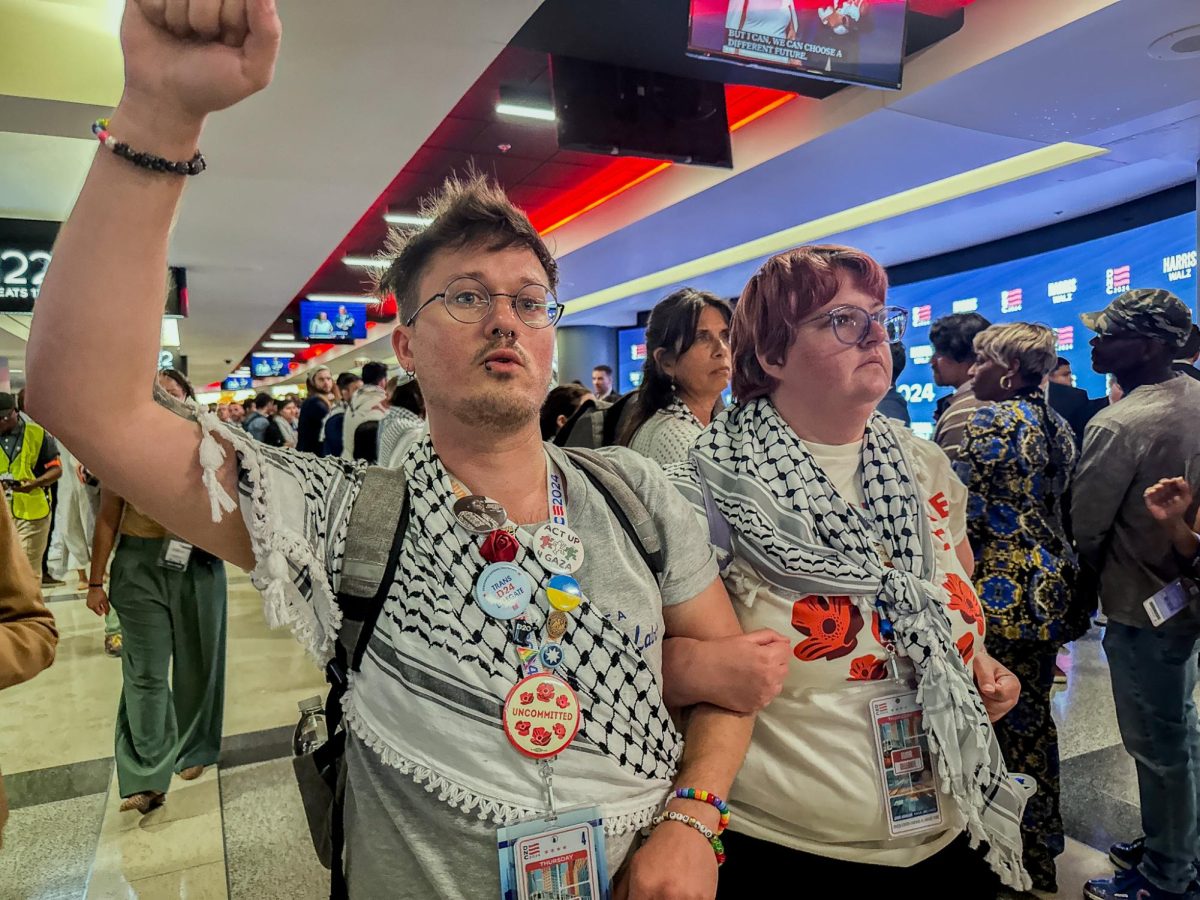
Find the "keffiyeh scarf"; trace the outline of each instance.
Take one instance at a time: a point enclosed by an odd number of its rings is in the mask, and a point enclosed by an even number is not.
[[[985,841],[989,864],[1011,888],[1028,889],[1031,881],[1022,866],[1021,819],[1026,798],[1023,789],[1012,780],[971,674],[953,644],[951,623],[936,579],[934,543],[914,476],[888,421],[875,414],[867,425],[863,448],[863,476],[867,510],[856,509],[844,500],[767,397],[726,409],[700,438],[691,454],[691,490],[684,491],[695,503],[697,484],[727,524],[734,555],[751,565],[764,580],[786,592],[851,596],[868,622],[876,610],[894,626],[899,653],[911,660],[917,672],[918,694],[938,768],[940,788],[963,814],[973,846]]]
[[[454,521],[452,482],[426,435],[402,453],[411,516],[397,572],[358,672],[343,702],[348,727],[382,759],[451,806],[497,824],[508,824],[545,812],[546,792],[538,765],[510,748],[501,728],[501,706],[522,672],[507,624],[490,618],[472,599],[472,586],[487,562],[479,553],[478,538]],[[648,825],[670,787],[682,750],[682,740],[667,712],[656,677],[635,642],[587,598],[570,615],[570,625],[562,639],[563,675],[579,697],[583,723],[573,744],[553,761],[555,791],[560,808],[581,803],[601,806],[607,834],[620,835]],[[227,435],[213,415],[175,407],[180,414],[199,420],[204,432],[200,457],[216,520],[236,507],[216,477],[226,450],[214,436],[226,437],[238,451],[251,513],[247,521],[256,560],[253,577],[263,593],[269,621],[290,625],[304,641],[326,647],[341,618],[321,564],[286,526],[286,496],[273,494],[271,484],[288,478],[309,486],[311,457],[262,446],[243,433]],[[591,490],[586,479],[556,447],[546,449],[566,481],[568,497]],[[528,534],[520,533],[515,561],[542,587],[549,574],[535,558]],[[541,587],[526,616],[538,635],[543,634],[549,607]],[[306,515],[329,503],[339,508],[353,501],[305,490]],[[331,534],[331,556],[341,554],[340,542]]]

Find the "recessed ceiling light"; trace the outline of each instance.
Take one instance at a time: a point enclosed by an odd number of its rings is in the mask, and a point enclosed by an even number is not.
[[[552,122],[556,120],[556,113],[552,107],[538,106],[524,103],[508,102],[501,101],[496,104],[495,111],[501,115]]]
[[[282,352],[275,349],[279,346],[278,344],[268,343],[264,343],[261,347],[270,348],[274,351],[269,355],[280,358],[287,358],[289,359],[294,358],[294,354],[289,352]]]
[[[429,225],[433,218],[410,213],[396,212],[389,211],[383,215],[384,220],[390,224],[405,225],[419,227],[423,227]]]
[[[261,344],[262,348],[275,349],[308,349],[310,345],[308,343],[295,341],[266,341]]]
[[[290,333],[276,333],[270,335],[270,340],[279,340],[290,341],[295,339],[294,335]]]
[[[386,268],[389,264],[388,261],[379,259],[375,257],[357,256],[344,256],[342,262],[349,267],[361,268],[378,269]]]
[[[1171,60],[1194,59],[1200,55],[1200,23],[1170,32],[1152,42],[1147,51],[1152,58],[1162,60]]]

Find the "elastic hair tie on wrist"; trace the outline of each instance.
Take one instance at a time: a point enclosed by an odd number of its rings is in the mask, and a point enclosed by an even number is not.
[[[207,168],[207,162],[198,149],[190,161],[171,161],[157,155],[133,150],[129,145],[116,139],[108,130],[109,118],[99,118],[92,126],[92,131],[102,145],[118,156],[141,168],[152,171],[191,176],[198,175]]]

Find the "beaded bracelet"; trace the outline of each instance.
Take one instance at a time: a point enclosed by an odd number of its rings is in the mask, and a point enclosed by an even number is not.
[[[719,836],[728,826],[730,821],[730,811],[726,802],[721,798],[711,792],[689,788],[680,788],[675,791],[675,798],[701,801],[715,807],[720,813],[720,821],[716,832]]]
[[[668,810],[654,818],[649,825],[651,830],[666,821],[673,821],[688,825],[698,831],[708,840],[716,858],[718,869],[726,860],[726,855],[723,843],[719,837],[710,829],[697,819],[678,812]]]
[[[199,174],[207,168],[207,162],[198,149],[190,161],[171,161],[156,155],[133,150],[128,144],[118,141],[108,130],[109,122],[108,118],[99,118],[92,126],[92,131],[101,144],[117,155],[140,167],[150,170],[190,176]]]

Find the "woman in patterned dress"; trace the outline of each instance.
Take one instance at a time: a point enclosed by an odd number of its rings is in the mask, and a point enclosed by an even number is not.
[[[661,300],[651,312],[646,332],[646,354],[642,381],[635,399],[636,406],[618,441],[664,466],[685,461],[696,438],[711,420],[728,385],[732,370],[729,343],[729,329],[732,312],[728,303],[712,294],[684,288]]]
[[[974,412],[964,432],[955,469],[969,489],[968,534],[977,559],[974,581],[986,613],[989,652],[1019,676],[1024,687],[1019,704],[995,728],[1009,766],[1037,778],[1039,790],[1026,807],[1023,828],[1026,866],[1037,890],[1057,891],[1054,858],[1064,850],[1064,836],[1059,804],[1059,753],[1050,700],[1058,648],[1087,630],[1086,616],[1075,615],[1071,601],[1077,565],[1063,522],[1063,498],[1071,480],[1077,453],[1069,424],[1048,406],[1043,383],[1057,362],[1055,333],[1045,326],[1017,323],[991,326],[975,337],[977,362],[972,371],[976,396],[987,403]]]

